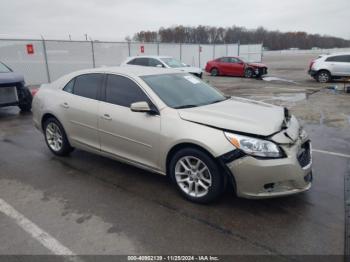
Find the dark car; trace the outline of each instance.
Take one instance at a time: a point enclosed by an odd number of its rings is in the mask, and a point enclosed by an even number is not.
[[[259,78],[263,75],[267,74],[267,66],[261,63],[251,63],[245,62],[242,58],[236,57],[223,57],[207,62],[206,66],[205,71],[209,73],[213,76],[224,75],[232,76],[236,76],[250,78],[255,77]]]
[[[12,69],[3,63],[0,62],[0,107],[14,106],[18,106],[22,111],[30,111],[32,104],[32,95],[29,89],[25,85],[24,79],[23,75],[13,72]]]

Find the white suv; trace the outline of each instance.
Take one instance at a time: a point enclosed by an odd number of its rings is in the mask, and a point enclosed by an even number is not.
[[[143,66],[157,67],[164,68],[169,68],[192,74],[200,78],[202,78],[202,69],[200,68],[190,66],[185,64],[180,61],[169,56],[136,56],[134,57],[130,57],[125,60],[121,65],[122,66],[134,65]]]
[[[323,83],[329,82],[330,80],[345,77],[350,77],[350,53],[340,53],[338,54],[324,55],[320,56],[316,59],[311,62],[308,73],[317,81]]]

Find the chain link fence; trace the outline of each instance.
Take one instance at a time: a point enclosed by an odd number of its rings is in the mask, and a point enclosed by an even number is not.
[[[229,44],[212,45],[208,44],[154,43],[122,42],[80,41],[53,40],[20,39],[0,39],[0,60],[9,66],[15,71],[24,75],[27,84],[32,85],[37,85],[53,81],[63,75],[77,70],[96,67],[107,66],[117,66],[129,56],[148,55],[158,55],[171,56],[189,65],[204,68],[207,62],[212,59],[224,56],[239,56],[250,62],[260,62],[262,58],[262,44],[249,45]]]

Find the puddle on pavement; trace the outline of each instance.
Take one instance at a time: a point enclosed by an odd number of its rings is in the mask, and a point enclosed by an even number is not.
[[[284,78],[269,76],[265,76],[267,77],[263,77],[262,80],[270,82],[274,81],[283,82],[296,84],[298,83],[292,80],[284,79]]]
[[[285,93],[281,94],[261,95],[254,95],[249,97],[254,100],[258,100],[263,102],[281,105],[292,105],[300,101],[306,100],[307,98],[307,94],[305,93]]]

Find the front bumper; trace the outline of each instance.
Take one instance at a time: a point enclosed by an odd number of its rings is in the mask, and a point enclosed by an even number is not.
[[[261,159],[250,156],[241,157],[231,162],[226,164],[234,178],[236,186],[236,192],[239,197],[250,198],[268,198],[285,196],[302,192],[310,189],[312,180],[312,167],[311,144],[309,141],[304,141],[298,140],[296,143],[290,146],[282,146],[288,157],[277,159]],[[307,152],[304,150],[308,145]]]
[[[261,67],[263,68],[255,68],[254,71],[255,76],[259,76],[266,75],[268,72],[266,67]]]

